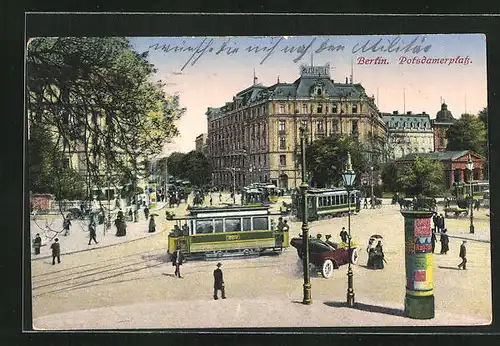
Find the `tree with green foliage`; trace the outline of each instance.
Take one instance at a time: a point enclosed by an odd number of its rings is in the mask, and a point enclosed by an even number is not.
[[[165,96],[163,81],[152,81],[156,70],[147,59],[147,53],[140,54],[134,51],[126,38],[111,37],[105,38],[64,37],[60,38],[35,38],[28,43],[27,66],[27,102],[30,131],[30,165],[42,167],[38,153],[43,145],[36,133],[38,128],[43,128],[54,141],[63,154],[81,152],[88,172],[88,184],[92,186],[115,184],[145,175],[147,169],[143,159],[153,157],[162,151],[164,143],[179,134],[174,122],[185,112],[179,105],[178,96]],[[41,186],[29,186],[34,193]]]
[[[479,112],[479,119],[484,123],[487,128],[488,125],[488,108],[486,107]]]
[[[170,175],[177,178],[183,178],[186,171],[184,164],[185,160],[184,159],[186,155],[185,153],[177,152],[173,152],[168,156],[167,160],[167,164],[169,175]]]
[[[400,190],[399,182],[398,181],[399,171],[395,161],[390,161],[383,165],[382,170],[381,176],[384,186],[384,190],[387,191],[396,192]]]
[[[210,182],[212,172],[212,168],[210,163],[207,157],[203,153],[199,151],[193,150],[185,155],[183,161],[183,166],[185,170],[184,176],[195,186],[201,187],[205,185]]]
[[[399,175],[397,181],[399,185],[407,195],[418,196],[418,195],[435,196],[441,193],[444,188],[444,182],[443,169],[442,165],[439,161],[430,159],[425,157],[421,157],[417,155],[413,162],[399,171]]]
[[[353,169],[357,172],[362,172],[367,170],[367,165],[361,145],[350,136],[342,135],[334,135],[313,141],[306,149],[306,167],[308,172],[310,172],[313,186],[324,187],[330,185],[341,186],[342,178],[342,173],[345,169],[348,150],[351,154]],[[301,161],[299,154],[299,163]]]
[[[461,118],[447,130],[446,134],[447,140],[447,150],[451,151],[470,150],[480,155],[484,156],[486,151],[487,137],[486,127],[483,121],[479,117],[469,114],[462,114]]]

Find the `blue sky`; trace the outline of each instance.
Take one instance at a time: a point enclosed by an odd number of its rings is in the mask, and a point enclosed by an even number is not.
[[[269,86],[278,81],[291,83],[299,77],[299,65],[306,64],[323,65],[329,62],[331,66],[331,77],[338,82],[344,82],[351,72],[351,60],[353,64],[354,83],[362,83],[368,95],[375,95],[379,109],[384,112],[400,111],[427,112],[433,117],[440,108],[440,102],[443,98],[456,118],[465,112],[476,113],[487,105],[486,38],[480,34],[414,35],[345,36],[257,37],[164,37],[130,38],[133,48],[139,52],[150,51],[149,59],[158,69],[156,77],[166,82],[165,93],[179,94],[181,105],[187,108],[186,115],[177,123],[182,135],[165,147],[165,154],[174,151],[188,151],[194,149],[194,140],[197,135],[206,131],[206,108],[218,107],[231,100],[234,95],[252,84],[254,68],[260,83]],[[424,58],[469,58],[467,65],[461,64],[432,65],[400,64],[402,58]],[[372,59],[378,57],[385,59],[389,64],[373,65],[358,64],[358,58]],[[379,41],[375,51],[361,52],[362,47],[368,48]],[[410,52],[401,51],[413,41]],[[188,47],[199,48],[198,52],[188,51]],[[255,52],[256,47],[269,49]],[[421,50],[414,50],[418,43]],[[392,41],[391,51],[387,51]],[[302,51],[296,52],[301,45]],[[226,50],[221,50],[225,43]]]

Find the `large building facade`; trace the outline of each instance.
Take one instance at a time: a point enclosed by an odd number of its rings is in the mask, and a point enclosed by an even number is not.
[[[434,133],[429,115],[424,112],[421,114],[414,114],[410,111],[405,114],[399,114],[396,110],[391,114],[382,113],[383,119],[388,129],[388,139],[390,158],[397,159],[411,153],[425,153],[434,151]]]
[[[380,115],[373,97],[367,96],[362,85],[350,83],[335,83],[330,76],[330,68],[328,64],[324,66],[300,66],[300,78],[292,83],[277,83],[269,87],[259,84],[256,77],[252,86],[236,94],[232,101],[219,108],[207,108],[208,130],[207,144],[213,167],[213,185],[230,187],[233,183],[233,174],[237,188],[253,182],[268,182],[285,189],[297,186],[301,183],[299,155],[300,151],[300,128],[304,127],[309,141],[334,134],[344,134],[352,136],[358,140],[383,145],[386,140],[387,128]]]

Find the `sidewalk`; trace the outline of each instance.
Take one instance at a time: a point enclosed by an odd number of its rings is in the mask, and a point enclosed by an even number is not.
[[[436,311],[434,319],[422,320],[411,319],[403,316],[404,304],[398,305],[385,303],[357,302],[355,308],[346,307],[345,302],[313,300],[313,305],[304,305],[299,301],[300,297],[289,298],[279,297],[275,298],[271,297],[248,299],[235,298],[229,295],[227,299],[214,301],[208,294],[206,299],[183,301],[162,301],[122,306],[115,306],[49,315],[34,319],[33,323],[34,329],[51,330],[111,329],[151,329],[228,328],[273,328],[325,327],[402,326],[449,326],[488,325],[491,321],[484,318],[447,313],[443,311]]]
[[[91,245],[88,245],[89,238],[88,225],[88,220],[72,220],[72,225],[67,236],[63,236],[62,225],[63,221],[61,215],[55,219],[49,220],[40,218],[30,221],[30,227],[31,241],[38,232],[42,239],[42,245],[39,255],[35,255],[32,247],[30,248],[31,252],[32,260],[41,259],[51,257],[51,251],[50,246],[53,242],[53,238],[58,237],[61,248],[61,255],[73,253],[111,246],[140,239],[163,232],[165,228],[164,224],[166,203],[158,203],[156,208],[149,211],[158,214],[156,218],[156,232],[152,233],[148,233],[148,228],[149,220],[145,220],[142,210],[139,211],[139,221],[135,222],[127,221],[127,232],[126,236],[120,237],[115,236],[116,230],[113,224],[110,229],[105,229],[104,225],[97,225],[97,245],[92,241]],[[186,203],[179,205],[179,208],[171,209],[172,212],[179,213],[186,208]]]

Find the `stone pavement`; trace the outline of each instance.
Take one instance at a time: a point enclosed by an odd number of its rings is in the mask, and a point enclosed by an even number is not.
[[[148,226],[149,220],[145,220],[142,208],[139,212],[139,221],[135,222],[127,221],[127,232],[126,236],[120,237],[115,236],[116,230],[113,224],[110,229],[105,229],[104,225],[97,225],[97,244],[92,241],[91,245],[88,245],[89,236],[87,220],[72,220],[72,224],[69,234],[65,237],[62,228],[62,216],[58,216],[51,218],[31,220],[30,225],[30,230],[32,240],[38,232],[42,239],[42,245],[39,256],[34,254],[34,249],[31,247],[32,260],[43,259],[51,256],[51,251],[50,246],[56,236],[59,240],[62,255],[111,246],[144,238],[156,234],[165,230],[164,224],[166,204],[160,202],[155,209],[151,209],[149,213],[155,213],[160,215],[156,217],[156,233],[148,233]],[[177,208],[169,209],[175,213],[184,211],[187,205],[184,203]],[[112,213],[112,220],[114,219]]]
[[[288,297],[271,297],[247,299],[235,298],[230,296],[224,300],[202,299],[187,301],[164,301],[75,311],[45,316],[34,319],[33,325],[36,330],[73,330],[96,329],[146,329],[231,328],[267,328],[333,327],[392,326],[453,326],[488,325],[492,321],[481,318],[436,311],[434,319],[422,320],[410,319],[403,316],[404,306],[386,303],[357,302],[355,308],[346,307],[345,302],[313,300],[313,305],[304,305],[298,300]]]
[[[30,225],[30,229],[31,241],[38,232],[42,239],[42,245],[39,256],[34,254],[34,249],[31,247],[32,260],[41,259],[51,257],[51,251],[50,246],[56,236],[59,240],[62,255],[111,246],[144,238],[166,230],[164,223],[165,219],[165,210],[169,210],[177,216],[185,215],[187,204],[182,202],[179,207],[171,208],[165,203],[159,201],[156,208],[150,210],[150,213],[157,213],[156,221],[157,229],[155,233],[148,233],[148,224],[149,220],[145,220],[142,207],[139,211],[139,221],[135,222],[127,221],[127,234],[123,237],[115,237],[116,229],[113,224],[111,229],[105,229],[104,225],[97,225],[97,245],[92,241],[91,245],[88,245],[89,236],[88,227],[88,222],[85,220],[72,220],[72,224],[69,235],[65,236],[62,230],[62,226],[63,220],[61,215],[46,215],[40,216],[35,219],[31,218]],[[213,206],[217,206],[225,204],[232,204],[233,200],[228,192],[224,192],[219,202],[219,193],[213,193]],[[242,196],[236,193],[236,203],[239,204]],[[193,194],[188,197],[188,203],[192,205]],[[209,195],[205,200],[205,206],[209,206]],[[116,209],[112,214],[112,221],[116,217]]]

